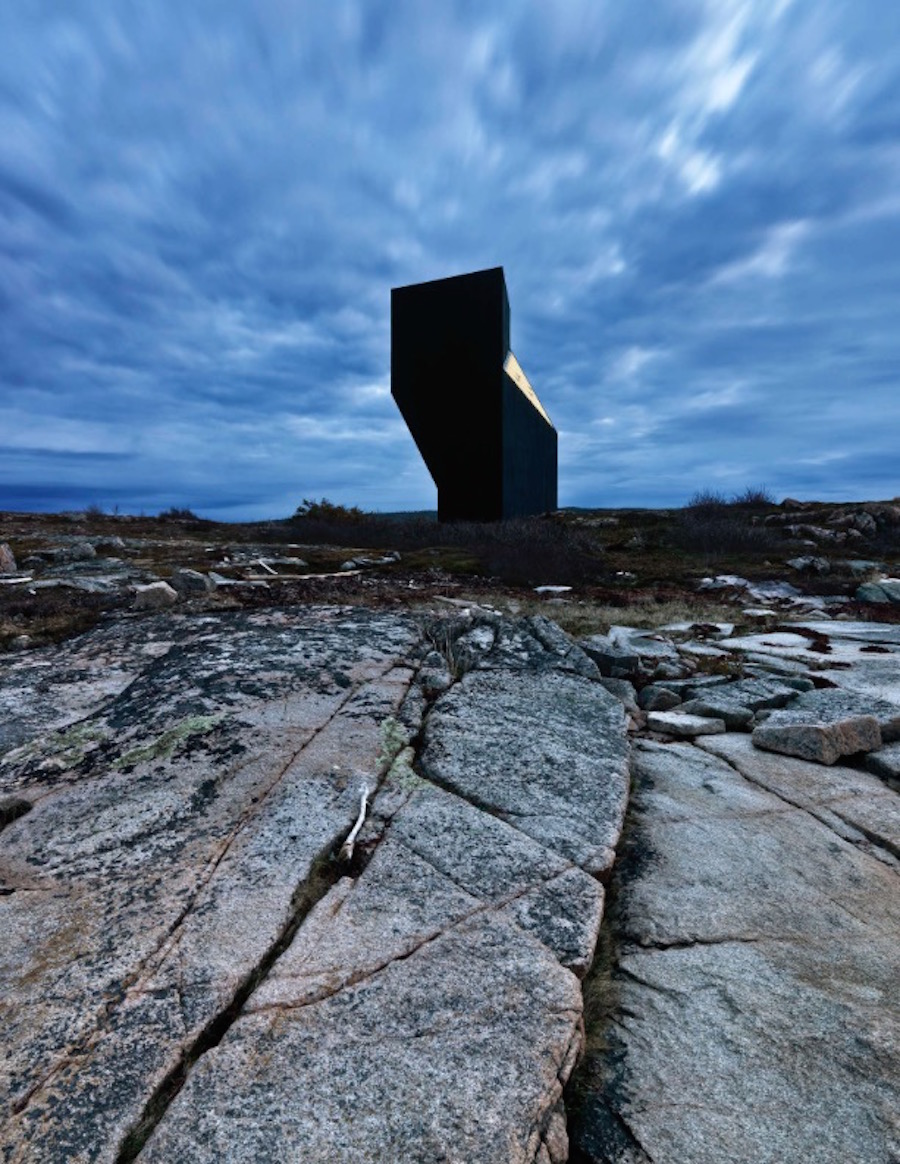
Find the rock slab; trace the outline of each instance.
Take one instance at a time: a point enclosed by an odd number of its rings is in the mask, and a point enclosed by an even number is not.
[[[649,712],[647,719],[647,725],[650,730],[672,735],[679,738],[692,738],[697,736],[724,733],[727,726],[722,719],[704,715],[690,714],[679,710],[669,712],[659,711]]]
[[[413,618],[350,608],[315,608],[252,613],[131,616],[62,647],[2,661],[0,703],[18,713],[21,726],[0,751],[0,793],[10,805],[0,837],[0,983],[3,991],[0,1160],[12,1161],[362,1161],[387,1160],[562,1164],[569,1153],[561,1095],[582,1043],[580,980],[591,961],[605,899],[596,871],[608,871],[622,824],[628,774],[623,705],[586,674],[580,651],[546,627],[453,618],[446,636],[447,658],[472,669],[437,682],[442,660]],[[368,811],[351,860],[338,857],[365,796]]]
[[[570,1128],[579,1161],[600,1164],[769,1164],[789,1160],[891,1164],[900,1158],[900,997],[898,993],[897,935],[900,930],[900,876],[893,866],[799,803],[797,789],[814,774],[838,771],[758,752],[761,759],[803,768],[792,776],[794,803],[746,778],[728,762],[688,744],[637,744],[633,813],[627,846],[613,881],[615,903],[610,920],[618,941],[605,977],[589,984],[609,1011],[603,1042],[589,1054],[585,1098]],[[719,736],[703,744],[712,750],[735,741],[748,765],[754,750],[746,736]],[[834,787],[830,807],[846,811],[852,792]]]
[[[882,722],[887,733],[893,734],[900,723],[900,708],[838,690],[824,690],[801,694],[790,708],[774,712],[761,724],[753,729],[752,738],[755,747],[794,756],[828,765],[835,763],[839,758],[880,748],[882,743]]]

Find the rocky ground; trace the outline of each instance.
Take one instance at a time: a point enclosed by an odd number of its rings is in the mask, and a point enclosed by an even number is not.
[[[364,608],[319,608],[125,619],[57,648],[13,655],[2,676],[2,697],[19,736],[0,758],[7,824],[2,837],[4,1112],[0,1152],[7,1161],[254,1160],[562,1161],[568,1144],[561,1097],[582,1043],[580,979],[591,960],[625,805],[628,769],[624,707],[584,674],[594,667],[548,624],[481,617],[430,623]]]
[[[184,521],[4,515],[0,555],[0,914],[2,1161],[370,1161],[525,1162],[900,1161],[900,897],[900,639],[892,520],[884,504],[798,514],[791,507],[744,515],[746,529],[778,529],[779,552],[794,555],[805,524],[831,538],[827,568],[775,559],[768,533],[762,550],[678,555],[647,514],[567,518],[605,541],[597,576],[563,576],[517,580],[472,569],[474,551],[299,539],[296,527],[237,530]]]
[[[774,600],[781,614],[822,613],[900,622],[900,501],[842,505],[791,501],[754,505],[707,500],[682,510],[565,511],[545,517],[486,526],[440,526],[423,515],[389,520],[322,503],[307,505],[307,516],[279,521],[227,525],[199,519],[184,510],[151,517],[83,512],[55,515],[0,513],[0,651],[27,649],[66,638],[121,612],[178,609],[221,611],[324,601],[406,609],[431,603],[438,595],[471,598],[514,613],[552,602],[555,617],[574,634],[607,628],[612,622],[651,627],[677,615],[695,621],[747,621],[742,611]]]
[[[570,1125],[578,1162],[772,1162],[790,1159],[894,1163],[900,1159],[900,716],[900,635],[896,627],[848,621],[807,621],[771,634],[730,635],[715,642],[745,660],[742,678],[719,674],[647,684],[637,701],[668,708],[647,714],[647,725],[634,742],[632,791],[627,829],[612,883],[606,948],[586,988],[597,1009]],[[672,643],[673,635],[630,637],[641,652],[657,641]]]

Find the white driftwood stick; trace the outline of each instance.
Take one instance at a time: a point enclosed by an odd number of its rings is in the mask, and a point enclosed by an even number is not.
[[[364,822],[367,810],[369,791],[368,785],[363,785],[359,813],[356,821],[348,836],[342,846],[339,855],[340,859],[349,861],[352,857],[356,839]]]
[[[271,567],[261,558],[257,560],[258,564],[271,575],[277,575],[277,571]]]

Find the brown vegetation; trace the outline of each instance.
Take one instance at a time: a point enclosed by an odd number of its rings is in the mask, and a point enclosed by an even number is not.
[[[571,633],[592,633],[618,621],[646,627],[683,620],[725,621],[747,602],[739,593],[698,593],[698,583],[706,574],[736,574],[751,580],[786,579],[807,592],[845,596],[849,613],[891,621],[900,616],[894,607],[864,608],[852,600],[860,576],[851,559],[876,558],[890,574],[900,569],[900,506],[893,502],[843,504],[787,501],[777,506],[764,488],[753,488],[729,499],[708,490],[696,493],[682,510],[573,510],[497,523],[439,525],[432,514],[384,515],[306,498],[290,519],[230,524],[201,519],[188,508],[171,508],[156,516],[107,515],[95,507],[79,514],[0,514],[0,542],[9,542],[18,561],[37,580],[47,576],[81,577],[82,564],[59,567],[70,547],[89,541],[99,556],[127,570],[129,580],[168,579],[175,568],[230,570],[230,576],[266,578],[268,587],[224,589],[201,600],[215,609],[318,601],[417,606],[446,594],[525,613],[546,608]],[[57,641],[132,606],[130,583],[105,593],[88,593],[63,584],[49,590],[20,584],[0,586],[0,648]],[[821,555],[828,557],[828,573],[799,572],[786,564],[799,555]],[[835,538],[820,547],[810,540],[808,530],[834,531]],[[537,586],[572,587],[564,596],[534,594]],[[253,566],[261,557],[290,563],[301,559],[307,565]],[[360,571],[341,571],[350,559],[368,558]],[[399,553],[399,561],[381,561],[388,550]]]

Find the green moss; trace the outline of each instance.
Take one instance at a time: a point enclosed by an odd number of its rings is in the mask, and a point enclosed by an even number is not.
[[[145,745],[127,752],[115,762],[115,767],[121,769],[156,760],[168,760],[185,741],[196,736],[206,734],[221,722],[224,714],[218,713],[213,715],[200,715],[188,717],[165,731],[159,736]]]
[[[398,755],[408,746],[410,739],[408,730],[394,716],[389,716],[380,724],[380,740],[378,760],[378,773],[384,773],[390,769]]]
[[[429,782],[417,774],[412,766],[415,755],[414,748],[406,747],[400,753],[394,761],[388,774],[388,780],[393,787],[406,791],[413,791],[431,786]]]
[[[393,717],[389,717],[381,723],[381,745],[379,750],[378,769],[379,773],[387,773],[386,780],[393,787],[409,791],[428,786],[428,782],[419,776],[414,770],[415,751],[410,742],[410,734],[406,727]]]
[[[100,744],[108,738],[108,730],[95,722],[80,722],[15,749],[0,759],[0,764],[38,763],[63,770],[75,768]]]

